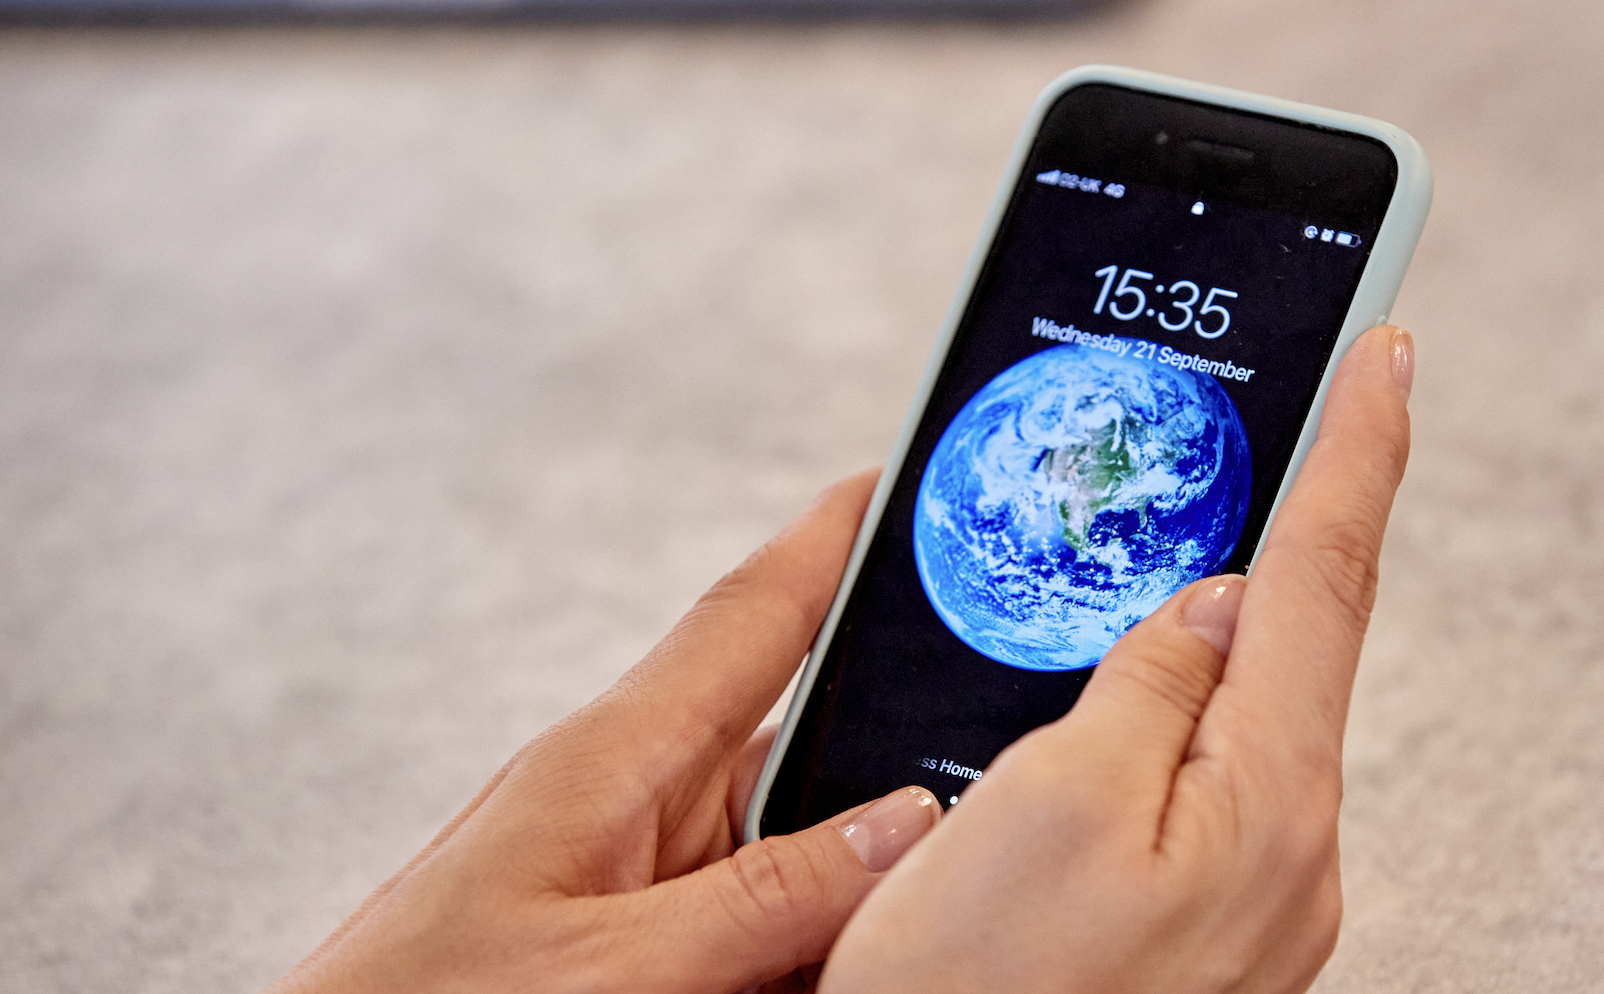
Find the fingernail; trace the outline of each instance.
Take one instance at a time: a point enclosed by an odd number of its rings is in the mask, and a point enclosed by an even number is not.
[[[1407,329],[1399,328],[1394,331],[1391,340],[1391,365],[1394,381],[1407,400],[1411,392],[1414,373],[1414,347],[1411,333]]]
[[[881,872],[888,869],[920,838],[929,831],[940,817],[941,809],[933,794],[921,787],[906,787],[892,793],[873,803],[839,831],[870,872]]]
[[[1238,575],[1224,575],[1205,582],[1192,596],[1182,611],[1182,623],[1206,640],[1223,655],[1228,655],[1233,641],[1239,612],[1247,581],[1245,577]]]

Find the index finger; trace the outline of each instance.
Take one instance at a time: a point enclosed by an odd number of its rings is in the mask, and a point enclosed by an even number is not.
[[[1381,544],[1396,489],[1401,481],[1409,450],[1409,417],[1406,404],[1413,373],[1413,342],[1407,330],[1383,325],[1366,333],[1351,348],[1334,377],[1322,415],[1318,438],[1274,521],[1247,586],[1230,655],[1220,685],[1200,725],[1193,752],[1237,745],[1261,762],[1316,766],[1340,777],[1342,739],[1357,660],[1374,601]]]

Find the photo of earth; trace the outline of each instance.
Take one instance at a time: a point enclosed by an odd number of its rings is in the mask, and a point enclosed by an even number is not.
[[[1213,376],[1136,357],[1135,340],[1110,338],[1107,345],[1130,345],[1121,352],[1068,343],[1037,352],[1003,371],[975,394],[946,428],[924,471],[914,507],[914,540],[917,569],[930,603],[950,630],[969,646],[1000,663],[1032,670],[1069,670],[1095,665],[1121,635],[1186,584],[1219,571],[1240,539],[1250,499],[1251,459],[1245,428],[1233,401]]]

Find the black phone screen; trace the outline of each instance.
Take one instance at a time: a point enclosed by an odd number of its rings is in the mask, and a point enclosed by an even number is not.
[[[1221,572],[1245,570],[1254,554],[1397,180],[1397,162],[1384,144],[1366,137],[1102,83],[1067,90],[1044,119],[963,314],[765,804],[760,834],[789,833],[911,782],[924,785],[947,805],[1015,738],[1068,712],[1112,641],[1188,582]]]

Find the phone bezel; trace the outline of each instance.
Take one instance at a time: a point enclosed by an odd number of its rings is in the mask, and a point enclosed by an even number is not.
[[[1373,118],[1119,66],[1093,65],[1076,68],[1055,79],[1036,98],[1015,143],[999,189],[969,259],[923,375],[860,526],[838,589],[810,652],[784,720],[764,764],[748,807],[744,829],[745,842],[759,839],[764,808],[846,604],[960,325],[1048,112],[1065,93],[1084,84],[1105,84],[1218,106],[1367,137],[1386,145],[1397,162],[1397,181],[1381,225],[1263,528],[1267,533],[1316,436],[1320,415],[1336,367],[1352,343],[1370,327],[1386,322],[1430,209],[1433,183],[1429,161],[1419,143],[1401,129]]]

